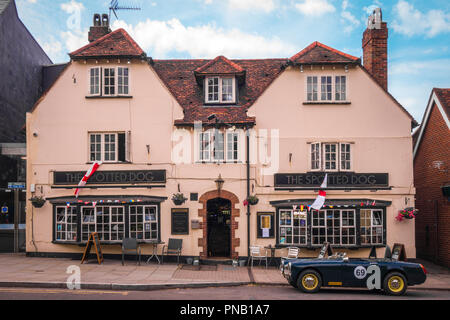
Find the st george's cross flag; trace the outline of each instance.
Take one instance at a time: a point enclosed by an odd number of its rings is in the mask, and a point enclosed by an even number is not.
[[[310,207],[311,209],[320,210],[324,204],[326,195],[326,193],[323,189],[327,188],[327,174],[326,174],[323,182],[320,187],[319,192],[319,194],[314,202]]]
[[[75,195],[77,199],[80,191],[80,187],[81,187],[85,186],[90,177],[94,174],[102,163],[101,161],[96,161],[96,163],[95,161],[89,170],[88,170],[80,182],[79,181],[78,187],[75,191]]]

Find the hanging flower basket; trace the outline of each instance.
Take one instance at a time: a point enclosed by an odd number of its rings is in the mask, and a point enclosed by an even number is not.
[[[172,196],[172,200],[174,203],[174,204],[178,206],[183,204],[183,203],[188,199],[184,197],[183,193],[177,193]]]
[[[40,208],[45,204],[46,200],[41,196],[34,196],[36,197],[32,197],[30,200],[32,204],[35,208]]]
[[[399,211],[398,215],[396,216],[396,220],[398,221],[402,221],[405,219],[413,219],[417,216],[418,212],[418,209],[417,209],[410,207]]]
[[[250,196],[245,200],[244,201],[244,206],[251,205],[256,205],[258,203],[259,199],[255,196]]]

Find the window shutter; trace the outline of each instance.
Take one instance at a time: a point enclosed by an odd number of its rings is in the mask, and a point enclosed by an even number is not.
[[[118,136],[118,161],[121,162],[125,162],[126,160],[126,134],[124,133],[119,133]]]
[[[125,154],[125,159],[127,162],[131,162],[131,131],[127,131],[126,133]]]

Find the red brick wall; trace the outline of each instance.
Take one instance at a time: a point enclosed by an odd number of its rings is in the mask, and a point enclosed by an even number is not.
[[[366,29],[363,35],[362,45],[363,49],[363,65],[372,75],[383,88],[387,91],[388,83],[388,62],[387,49],[388,31],[386,22],[382,22],[381,29]]]
[[[416,243],[417,257],[431,260],[450,268],[450,202],[443,197],[441,186],[446,182],[450,181],[450,132],[437,107],[433,105],[432,110],[414,161],[414,182],[417,190],[416,195],[416,207],[420,210],[416,220]]]

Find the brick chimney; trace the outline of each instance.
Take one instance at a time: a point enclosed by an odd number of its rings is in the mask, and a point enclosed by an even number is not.
[[[363,65],[384,89],[387,90],[388,86],[388,65],[387,50],[388,30],[386,22],[382,22],[382,15],[381,8],[376,8],[373,13],[369,18],[367,28],[364,33],[362,41],[363,53]]]
[[[93,22],[93,26],[90,27],[89,35],[88,36],[89,42],[92,42],[106,35],[111,32],[111,30],[109,26],[109,17],[107,14],[103,14],[101,17],[100,14],[94,14]]]

